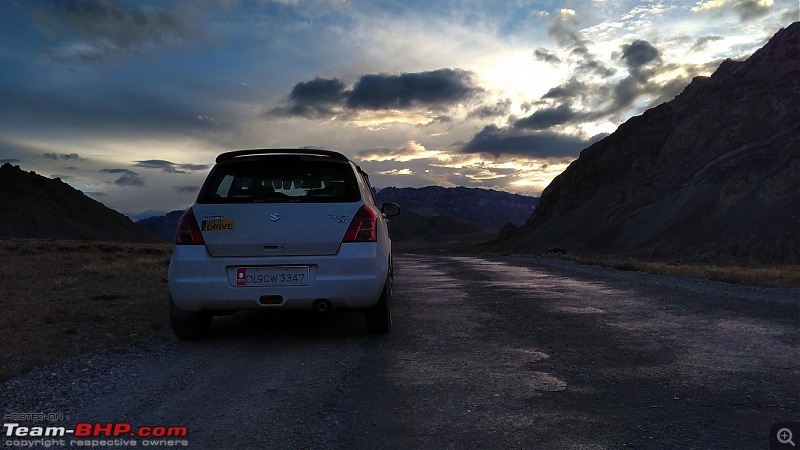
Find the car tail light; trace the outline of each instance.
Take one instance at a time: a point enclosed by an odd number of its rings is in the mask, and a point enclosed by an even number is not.
[[[377,213],[367,205],[363,205],[354,216],[346,232],[342,241],[343,243],[354,242],[377,242]]]
[[[176,245],[204,245],[205,243],[192,208],[189,208],[181,217],[178,224],[176,236]]]

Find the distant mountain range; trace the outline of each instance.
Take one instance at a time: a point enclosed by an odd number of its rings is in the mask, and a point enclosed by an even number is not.
[[[707,261],[741,260],[788,264],[800,264],[800,21],[778,32],[766,45],[744,61],[725,60],[712,76],[695,78],[678,97],[627,121],[608,137],[591,146],[544,190],[538,207],[523,227],[496,243],[496,248],[520,252],[543,252],[554,249],[574,253],[601,253],[657,260],[678,261],[692,260]]]
[[[147,230],[172,242],[174,242],[176,238],[177,225],[185,210],[176,210],[170,212],[165,215],[153,216],[135,221],[137,225]]]
[[[58,179],[50,179],[32,172],[27,172],[16,166],[6,163],[0,167],[0,208],[4,220],[0,222],[0,237],[114,241],[135,242],[163,242],[163,240],[138,226],[126,216],[103,205]]]
[[[436,186],[430,186],[421,188],[401,188],[391,187],[380,189],[375,196],[378,204],[389,202],[400,204],[402,212],[400,216],[392,218],[389,223],[390,235],[398,248],[443,247],[478,243],[497,238],[501,231],[508,232],[524,224],[537,203],[539,198],[486,189],[461,187],[447,188]]]
[[[0,238],[29,238],[145,242],[174,242],[177,225],[183,211],[178,210],[134,222],[122,214],[107,207],[58,179],[51,179],[6,163],[0,167],[0,206],[4,219],[0,224]],[[392,202],[401,204],[402,215],[390,220],[390,232],[399,248],[439,247],[481,242],[496,238],[502,229],[507,232],[523,224],[535,206],[537,198],[477,188],[447,188],[432,186],[423,188],[383,188],[375,195],[378,203]]]
[[[476,243],[496,238],[505,225],[508,231],[524,224],[537,202],[537,198],[484,189],[459,187],[449,188],[431,186],[420,188],[400,188],[392,187],[381,189],[375,195],[378,204],[393,202],[401,205],[401,215],[390,220],[389,227],[392,238],[398,248],[408,248],[438,246],[453,244]],[[139,220],[137,224],[153,233],[173,241],[176,228],[183,211],[177,210],[162,216],[155,216]]]

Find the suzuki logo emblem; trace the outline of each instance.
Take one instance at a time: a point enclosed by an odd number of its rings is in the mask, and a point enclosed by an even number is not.
[[[272,213],[269,217],[269,220],[273,222],[278,222],[276,221],[280,220],[280,214],[276,213]]]

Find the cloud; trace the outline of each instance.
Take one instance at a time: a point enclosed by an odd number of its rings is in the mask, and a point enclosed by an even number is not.
[[[723,40],[724,38],[721,36],[711,35],[713,36],[705,36],[700,38],[696,40],[694,44],[689,51],[695,52],[704,50],[706,48],[707,44],[711,42]]]
[[[71,153],[69,154],[49,152],[42,155],[45,159],[56,160],[71,160],[84,161],[85,159],[80,157],[80,155],[76,153]]]
[[[582,49],[587,47],[592,42],[582,36],[579,30],[579,26],[580,22],[575,11],[570,9],[561,9],[555,14],[554,22],[548,29],[548,35],[556,40],[557,44],[562,47],[569,48],[575,48]]]
[[[64,175],[55,173],[50,175],[50,178],[55,179],[59,179],[66,182],[74,182],[78,180],[76,176]]]
[[[730,11],[734,12],[743,21],[748,21],[765,16],[773,5],[773,0],[708,0],[698,4],[696,7],[692,8],[692,12],[701,13],[708,12],[717,15]]]
[[[551,64],[557,64],[561,63],[561,59],[554,53],[544,48],[537,48],[534,52],[535,59]]]
[[[609,78],[615,74],[616,70],[608,67],[595,56],[589,49],[593,42],[584,37],[579,27],[580,21],[575,11],[570,9],[562,9],[555,15],[553,23],[548,29],[548,35],[557,41],[558,46],[568,51],[571,58],[575,63],[575,73],[593,74],[603,78]],[[537,58],[552,59],[555,55],[545,49],[540,48],[535,51]]]
[[[440,69],[426,72],[392,74],[363,74],[355,83],[351,89],[347,90],[343,81],[337,78],[327,79],[320,78],[296,84],[285,103],[266,112],[265,116],[291,116],[309,118],[317,118],[334,115],[341,112],[352,113],[359,111],[394,110],[408,110],[423,108],[428,110],[443,111],[450,106],[467,101],[484,91],[474,85],[472,72],[459,69]]]
[[[603,78],[608,78],[614,76],[616,73],[616,69],[608,67],[603,63],[601,61],[592,59],[592,55],[588,54],[584,59],[584,60],[578,63],[575,70],[576,73],[595,74]]]
[[[399,148],[387,148],[363,150],[357,153],[358,158],[365,161],[387,161],[406,162],[421,159],[435,158],[443,152],[435,150],[428,150],[422,145],[414,141],[410,141],[407,145]]]
[[[511,110],[512,103],[511,99],[505,99],[499,101],[492,105],[484,105],[475,109],[468,114],[467,119],[488,119],[507,116]]]
[[[8,84],[0,83],[0,96],[10,107],[0,110],[0,119],[8,129],[22,130],[44,128],[52,135],[63,133],[70,134],[92,130],[93,136],[132,141],[147,136],[174,136],[176,132],[191,135],[211,130],[215,133],[223,133],[237,125],[231,120],[214,121],[198,120],[198,112],[207,112],[214,115],[233,117],[229,106],[226,102],[232,94],[226,90],[214,90],[191,79],[184,80],[180,86],[156,80],[137,85],[124,83],[120,85],[106,84],[109,78],[100,76],[92,81],[97,86],[77,89],[52,89],[54,82],[46,81],[39,85],[10,79]],[[50,146],[48,151],[60,156],[63,145]],[[57,76],[58,70],[49,71],[52,76]],[[102,95],[90,95],[91,92],[102,92]],[[42,158],[42,150],[35,154]],[[196,95],[201,90],[205,95]]]
[[[560,100],[558,101],[572,100],[578,98],[584,98],[591,94],[596,90],[596,86],[586,82],[582,81],[575,77],[573,77],[561,84],[548,90],[541,98],[543,100]]]
[[[635,40],[622,45],[618,57],[625,65],[629,75],[614,82],[598,81],[577,72],[561,84],[548,90],[536,103],[540,108],[528,117],[518,120],[513,124],[514,128],[539,130],[563,124],[575,124],[588,121],[618,121],[631,111],[640,99],[646,99],[651,106],[670,100],[682,91],[694,75],[711,73],[720,62],[699,65],[667,63],[662,62],[660,50],[646,40]]]
[[[651,70],[632,70],[630,75],[613,86],[612,93],[610,97],[611,103],[603,110],[599,111],[600,115],[613,115],[621,113],[633,106],[636,101],[643,97],[649,100],[648,104],[653,106],[671,100],[681,92],[682,92],[696,74],[709,73],[720,63],[718,62],[708,64],[698,65],[681,65],[671,64]],[[671,74],[672,78],[661,81],[652,81],[662,74]]]
[[[642,83],[646,83],[648,79],[655,75],[653,67],[662,63],[660,56],[660,52],[648,42],[643,40],[636,40],[629,44],[623,44],[621,58],[625,63],[631,77]]]
[[[529,157],[544,158],[552,158],[575,157],[583,149],[592,143],[592,140],[585,140],[574,136],[546,131],[529,134],[523,134],[511,129],[502,129],[495,125],[488,125],[474,136],[471,140],[462,147],[461,151],[465,153],[483,153],[498,156],[504,154],[512,154]]]
[[[188,163],[179,164],[164,160],[145,160],[136,162],[133,166],[149,169],[158,169],[168,173],[186,174],[194,170],[205,170],[209,168],[209,165],[201,164],[186,164]]]
[[[643,40],[636,40],[629,44],[623,44],[621,57],[629,69],[637,69],[654,61],[660,60],[660,52],[648,42]]]
[[[173,188],[176,192],[181,193],[195,193],[199,191],[199,186],[193,185],[183,185],[181,186],[173,186]]]
[[[379,172],[377,172],[383,175],[413,175],[414,173],[411,169],[407,168],[401,169],[395,169],[397,168],[393,169]]]
[[[513,123],[513,127],[519,129],[543,130],[558,125],[574,121],[579,116],[568,104],[563,104],[553,108],[546,108],[538,110],[529,116],[518,120]]]
[[[773,3],[772,0],[743,0],[734,2],[733,7],[734,11],[739,15],[742,20],[749,20],[759,18],[767,14]]]
[[[62,1],[52,0],[33,14],[33,21],[41,33],[51,38],[66,37],[72,40],[56,46],[48,52],[54,59],[64,62],[100,62],[112,57],[132,55],[148,58],[161,49],[185,50],[200,39],[202,34],[197,21],[193,21],[189,10],[158,10],[150,6],[136,2],[127,4],[106,0],[88,0]]]
[[[471,97],[476,90],[472,85],[472,72],[456,69],[440,69],[433,71],[414,73],[405,73],[398,75],[363,75],[346,98],[347,106],[354,109],[407,109],[420,105],[435,107],[458,103]]]
[[[290,111],[291,115],[304,116],[309,116],[330,115],[336,107],[342,103],[346,96],[344,83],[338,79],[329,79],[315,78],[314,80],[306,82],[301,82],[294,86],[289,96],[289,100],[292,107]]]
[[[449,179],[457,184],[476,184],[480,185],[490,181],[506,178],[514,173],[517,169],[511,168],[505,169],[489,168],[478,166],[471,166],[467,167],[462,167]]]
[[[299,117],[309,119],[315,119],[331,117],[342,111],[346,95],[344,83],[339,78],[329,79],[323,79],[318,77],[313,80],[296,84],[289,95],[287,100],[281,104],[270,109],[261,114],[262,117]]]
[[[136,172],[127,169],[116,168],[112,169],[102,169],[98,172],[102,173],[115,174],[120,174],[122,175],[111,183],[120,186],[130,186],[143,187],[145,184],[144,179]]]

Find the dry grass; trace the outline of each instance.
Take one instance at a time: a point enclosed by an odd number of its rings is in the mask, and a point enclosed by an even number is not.
[[[38,366],[52,363],[96,350],[121,351],[143,343],[169,326],[166,311],[167,270],[172,248],[171,244],[135,244],[100,242],[19,239],[0,239],[0,353],[0,381],[23,374]]]
[[[720,265],[697,263],[680,263],[650,262],[631,259],[620,259],[604,256],[549,255],[585,264],[590,264],[613,268],[618,270],[637,271],[658,275],[688,277],[743,285],[767,287],[800,288],[800,266],[768,266],[755,264],[746,266],[733,264],[729,265]]]

